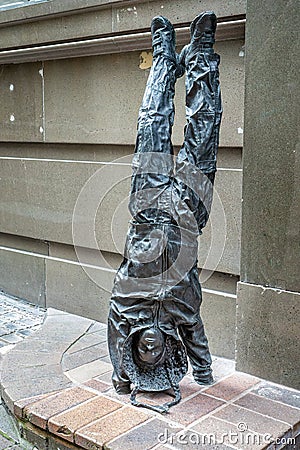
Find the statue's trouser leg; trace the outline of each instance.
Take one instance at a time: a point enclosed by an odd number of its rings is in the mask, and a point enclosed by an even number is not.
[[[219,55],[212,53],[198,52],[190,57],[187,57],[186,70],[186,114],[187,122],[185,128],[184,142],[176,161],[176,186],[182,201],[187,203],[190,209],[194,214],[200,233],[206,224],[209,217],[213,194],[213,186],[216,169],[216,161],[219,137],[219,131],[222,112],[218,65],[220,60]]]
[[[169,222],[171,213],[170,206],[170,190],[173,174],[173,149],[171,139],[172,129],[174,118],[174,105],[173,101],[175,92],[176,68],[174,62],[160,54],[158,57],[154,58],[139,113],[135,154],[133,160],[133,173],[129,208],[135,221],[139,223],[156,223]]]
[[[186,70],[186,109],[187,123],[185,129],[184,143],[178,155],[176,163],[176,180],[175,187],[182,202],[187,204],[189,208],[193,212],[200,234],[202,229],[206,224],[209,217],[213,194],[213,186],[216,168],[216,160],[220,125],[222,112],[218,70],[219,58],[218,54],[201,53],[199,52],[187,59]],[[202,321],[199,315],[194,324],[181,326],[179,330],[185,344],[193,369],[194,378],[200,382],[209,377],[210,372],[211,358],[208,348],[207,339],[205,335]],[[199,291],[202,292],[198,278],[193,281],[199,284]],[[200,298],[199,307],[201,302]]]
[[[173,150],[171,140],[171,133],[174,116],[174,107],[173,102],[176,78],[175,73],[176,68],[174,63],[160,54],[153,62],[139,114],[136,145],[133,166],[132,187],[129,208],[136,223],[162,223],[169,220],[171,179],[173,173]],[[127,272],[129,261],[125,257],[116,277],[108,321],[108,339],[110,355],[114,370],[112,380],[117,392],[126,393],[129,389],[130,383],[121,366],[121,361],[124,342],[130,331],[130,325],[126,315],[127,307],[134,316],[134,307],[138,316],[138,310],[151,311],[154,300],[146,299],[142,303],[140,298],[136,299],[137,305],[134,305],[134,299],[126,298],[120,286],[120,278],[124,279],[123,274]],[[129,278],[126,288],[130,289],[130,280]],[[155,151],[157,158],[152,158]],[[131,249],[125,249],[125,253]],[[131,291],[133,297],[135,292]]]

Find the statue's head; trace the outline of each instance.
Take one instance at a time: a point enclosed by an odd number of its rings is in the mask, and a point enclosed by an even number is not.
[[[136,335],[134,342],[134,356],[135,360],[138,365],[148,365],[155,366],[160,363],[163,362],[165,354],[165,339],[163,334],[158,328],[152,327],[143,330]]]
[[[172,335],[163,332],[154,324],[144,328],[133,329],[125,341],[122,354],[121,365],[130,380],[134,385],[136,389],[143,391],[165,391],[177,385],[186,373],[188,368],[186,353],[185,349],[180,339],[177,339]]]

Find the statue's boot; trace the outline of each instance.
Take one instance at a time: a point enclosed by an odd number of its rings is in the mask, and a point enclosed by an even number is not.
[[[162,16],[157,16],[152,19],[151,26],[153,56],[154,60],[159,55],[163,56],[171,61],[176,64],[175,39],[175,32],[173,26],[170,21],[166,18]]]
[[[188,52],[190,57],[195,53],[201,52],[212,53],[214,52],[213,47],[214,42],[215,44],[215,34],[216,30],[217,20],[215,13],[211,11],[206,11],[197,16],[192,22],[190,28],[191,37],[191,41]]]

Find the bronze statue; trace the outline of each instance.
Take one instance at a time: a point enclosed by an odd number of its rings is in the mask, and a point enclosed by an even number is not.
[[[202,299],[197,266],[197,238],[208,221],[212,200],[220,124],[222,112],[218,68],[220,58],[213,49],[217,18],[213,12],[204,12],[195,18],[191,25],[191,41],[178,56],[175,51],[175,33],[172,24],[162,16],[154,17],[151,25],[153,52],[153,62],[139,114],[137,137],[133,165],[132,185],[129,208],[133,218],[127,236],[124,258],[115,278],[108,322],[108,338],[110,355],[114,370],[112,380],[117,393],[131,393],[131,400],[134,405],[147,407],[163,413],[180,401],[179,383],[187,371],[187,355],[191,364],[195,381],[200,384],[212,384],[211,357],[199,310]],[[186,122],[184,142],[174,163],[171,135],[174,115],[173,101],[176,79],[183,75],[186,70]],[[171,388],[175,391],[173,400],[161,406],[153,406],[137,402],[136,395],[138,391],[163,391]]]

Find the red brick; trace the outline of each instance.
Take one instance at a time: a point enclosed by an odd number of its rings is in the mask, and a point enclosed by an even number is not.
[[[45,429],[47,428],[47,422],[50,417],[63,411],[71,407],[79,404],[97,395],[79,387],[75,387],[70,389],[67,389],[59,393],[41,400],[34,403],[30,404],[24,408],[24,415],[30,422],[39,427]]]
[[[161,437],[173,435],[182,430],[182,428],[178,426],[176,427],[172,426],[165,421],[160,420],[156,418],[147,422],[129,431],[118,438],[116,438],[105,445],[105,450],[147,450],[152,448],[161,443],[159,439]]]
[[[124,405],[127,404],[131,403],[130,398],[130,394],[121,394],[123,395],[117,394],[117,393],[114,388],[107,385],[108,391],[105,392],[105,395],[117,400],[118,401],[122,402]]]
[[[99,396],[87,401],[63,413],[53,416],[48,422],[48,427],[49,431],[71,442],[74,442],[74,433],[79,429],[120,408],[122,405],[114,401],[103,396]]]
[[[95,379],[92,379],[84,383],[84,385],[91,388],[97,390],[95,391],[102,392],[106,391],[111,388],[106,384],[105,383]]]
[[[55,394],[57,394],[57,392],[53,392],[53,393],[44,394],[19,400],[14,403],[14,415],[22,419],[23,418],[25,413],[24,408],[38,401],[54,395]]]
[[[300,421],[300,410],[296,408],[268,399],[258,396],[254,394],[247,394],[236,401],[235,404],[239,405],[257,412],[288,423],[293,426],[295,424]]]
[[[190,399],[180,403],[170,409],[169,418],[173,421],[178,422],[184,425],[188,425],[204,416],[212,411],[226,403],[222,401],[202,394],[198,394]]]
[[[270,382],[263,381],[257,386],[251,392],[262,397],[277,401],[300,409],[300,392],[295,390],[290,389],[283,386],[276,385]]]
[[[280,436],[290,428],[288,424],[274,419],[244,408],[238,406],[234,404],[227,406],[221,410],[212,415],[216,417],[225,420],[229,421],[237,425],[242,423],[246,425],[246,428],[252,431],[262,434],[271,434],[275,437]]]
[[[137,401],[151,405],[161,405],[165,403],[170,402],[175,398],[171,396],[164,392],[152,392],[150,393],[143,393],[139,395],[136,396]]]
[[[269,444],[264,439],[263,435],[256,432],[252,432],[248,430],[243,431],[239,429],[237,425],[224,420],[220,420],[213,416],[211,416],[192,426],[192,429],[198,432],[201,437],[201,444],[207,446],[207,448],[212,448],[211,446],[217,445],[213,448],[220,448],[222,444],[233,445],[239,449],[252,450],[257,450],[262,448],[262,444]]]
[[[240,373],[236,373],[223,380],[206,390],[205,389],[205,393],[225,400],[230,400],[239,395],[244,391],[248,389],[257,384],[260,380],[252,376]]]
[[[150,416],[140,411],[140,410],[128,407],[125,407],[116,411],[108,416],[102,418],[85,427],[78,430],[75,435],[75,443],[80,446],[87,449],[91,448],[91,444],[93,444],[93,449],[95,444],[101,449],[105,443],[115,438],[150,418]]]
[[[179,383],[182,399],[183,399],[203,390],[205,387],[198,384],[191,378],[187,376]]]

